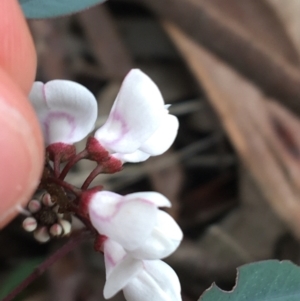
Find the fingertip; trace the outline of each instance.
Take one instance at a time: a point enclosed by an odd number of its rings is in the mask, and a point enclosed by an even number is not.
[[[37,62],[36,54],[34,44],[23,13],[17,0],[0,0],[0,38],[1,42],[0,53],[0,67],[5,70],[26,95],[28,95],[35,77]]]
[[[21,207],[26,203],[37,187],[43,164],[43,144],[38,122],[34,112],[29,102],[20,90],[2,70],[0,70],[0,115],[1,113],[0,124],[1,131],[0,140],[0,229],[18,213]]]

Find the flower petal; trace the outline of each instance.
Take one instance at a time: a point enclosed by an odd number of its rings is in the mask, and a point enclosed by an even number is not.
[[[145,141],[157,130],[161,123],[163,117],[167,112],[164,107],[164,102],[161,94],[157,86],[148,76],[138,69],[132,69],[125,78],[111,111],[107,121],[101,128],[96,131],[95,138],[107,149],[111,152],[124,153],[134,153],[141,145]]]
[[[127,199],[117,194],[107,191],[96,192],[91,199],[89,206],[89,210],[90,220],[99,233],[108,237],[114,240],[120,244],[126,249],[131,250],[136,248],[143,244],[145,240],[149,237],[156,223],[157,207],[151,202],[146,199],[136,198]]]
[[[140,259],[161,259],[166,257],[173,253],[178,247],[183,237],[183,234],[180,228],[173,218],[170,215],[163,211],[159,210],[157,217],[157,223],[155,227],[150,236],[142,246],[130,252],[130,256]]]
[[[139,150],[136,151],[132,153],[127,154],[117,153],[113,154],[113,156],[117,158],[123,162],[131,162],[133,163],[142,162],[146,160],[150,157],[150,155],[146,153]]]
[[[156,192],[138,192],[136,193],[132,193],[125,196],[124,195],[125,200],[139,199],[144,200],[150,202],[156,206],[159,207],[171,207],[171,203],[165,196],[160,193]]]
[[[104,254],[106,273],[106,278],[110,278],[109,277],[115,267],[125,258],[127,254],[122,246],[116,242],[112,240],[107,238],[104,243],[104,249],[103,247]]]
[[[177,117],[176,117],[172,115],[167,115],[163,120],[160,126],[154,133],[140,148],[140,150],[149,154],[152,156],[156,156],[161,154],[168,150],[173,143],[177,135],[179,124]]]
[[[46,145],[58,142],[62,142],[68,144],[72,144],[83,139],[87,134],[93,130],[97,115],[97,103],[95,98],[91,92],[83,86],[75,82],[64,80],[54,80],[44,84],[40,82],[35,82],[29,95],[29,99],[30,99],[38,116],[44,135]]]
[[[180,283],[176,274],[172,268],[168,265],[162,261],[158,260],[144,260],[144,270],[138,274],[138,276],[132,279],[123,289],[124,295],[127,301],[178,301],[182,300],[180,292],[181,290]]]
[[[104,288],[104,297],[109,298],[113,297],[117,292],[121,290],[135,277],[141,272],[143,268],[143,264],[141,260],[137,260],[127,256],[124,250],[120,245],[115,242],[111,240],[107,240],[104,244],[104,251],[106,271],[106,282]]]

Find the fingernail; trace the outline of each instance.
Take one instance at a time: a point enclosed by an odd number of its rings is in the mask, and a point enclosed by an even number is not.
[[[40,159],[37,153],[37,143],[33,137],[32,130],[22,115],[15,109],[6,104],[0,98],[0,127],[1,131],[0,136],[0,217],[0,228],[19,211],[20,206],[24,204],[29,199],[30,195],[38,184],[36,178],[38,172],[36,168],[37,164],[33,164],[33,159],[40,160]]]

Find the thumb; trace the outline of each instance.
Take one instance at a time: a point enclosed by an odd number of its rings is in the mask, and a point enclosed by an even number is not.
[[[34,79],[36,67],[36,56],[34,46],[25,20],[17,0],[0,0],[0,111],[0,229],[15,216],[21,207],[27,202],[37,185],[43,164],[43,147],[41,135],[37,119],[26,96],[30,90]]]
[[[37,119],[28,101],[19,88],[1,69],[0,72],[0,161],[0,229],[18,213],[22,205],[27,202],[37,185],[43,163],[42,140]]]

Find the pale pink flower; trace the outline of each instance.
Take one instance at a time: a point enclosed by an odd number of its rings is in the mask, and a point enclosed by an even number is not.
[[[172,144],[177,134],[179,123],[176,117],[168,113],[168,106],[164,106],[164,101],[158,88],[152,80],[141,71],[133,68],[125,78],[106,122],[103,126],[96,131],[95,136],[99,143],[113,155],[124,162],[138,162],[146,160],[151,156],[159,155],[165,152]]]
[[[164,262],[160,260],[141,260],[135,259],[125,252],[121,245],[109,239],[104,242],[104,252],[106,271],[106,283],[104,289],[104,297],[107,299],[113,297],[118,291],[122,290],[127,301],[181,301],[181,289],[179,280],[176,274],[172,268]]]
[[[108,191],[101,191],[93,194],[88,203],[88,209],[91,222],[100,235],[104,235],[120,244],[126,251],[129,254],[133,257],[141,259],[160,259],[168,256],[176,250],[182,239],[183,235],[181,230],[173,218],[165,212],[158,209],[158,207],[170,207],[171,205],[168,199],[161,194],[156,192],[146,192],[134,193],[124,196]]]
[[[72,144],[81,140],[84,138],[93,130],[97,116],[97,101],[91,92],[83,86],[75,82],[64,80],[53,80],[44,84],[41,82],[35,82],[29,95],[29,98],[37,114],[44,136],[46,146],[56,143]]]

